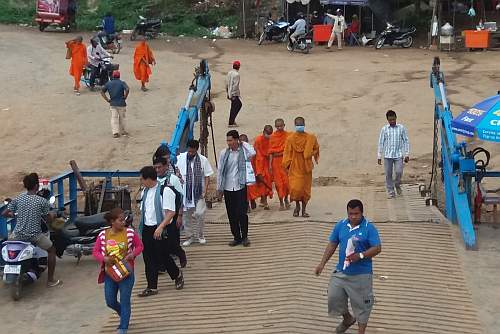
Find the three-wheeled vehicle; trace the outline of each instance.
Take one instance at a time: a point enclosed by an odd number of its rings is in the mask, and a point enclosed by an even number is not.
[[[67,33],[75,25],[76,5],[76,0],[37,0],[36,5],[36,16],[35,20],[39,25],[39,30],[43,31],[50,25],[56,25],[62,27]]]

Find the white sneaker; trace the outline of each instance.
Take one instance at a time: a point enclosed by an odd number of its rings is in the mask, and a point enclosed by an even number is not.
[[[205,245],[207,242],[205,238],[199,238],[198,241],[201,245]]]
[[[182,246],[185,247],[186,247],[190,246],[193,242],[194,241],[193,238],[191,238],[187,239],[187,240],[183,242]]]

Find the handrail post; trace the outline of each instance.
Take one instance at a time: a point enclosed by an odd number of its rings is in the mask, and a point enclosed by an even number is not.
[[[57,191],[58,209],[59,207],[61,209],[65,207],[64,194],[64,179],[60,178],[61,179],[57,179]]]
[[[73,221],[76,217],[78,212],[77,203],[77,181],[75,173],[71,173],[69,177],[69,190],[70,210],[70,217]]]

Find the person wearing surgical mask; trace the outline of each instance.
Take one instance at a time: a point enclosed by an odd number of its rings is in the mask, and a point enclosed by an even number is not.
[[[294,218],[300,215],[305,218],[311,217],[306,210],[307,205],[311,197],[313,161],[318,165],[319,159],[319,145],[315,135],[305,132],[305,121],[303,117],[297,117],[294,122],[295,124],[295,132],[289,135],[286,142],[282,165],[288,172],[290,196],[290,201],[295,201],[295,208],[293,214]]]

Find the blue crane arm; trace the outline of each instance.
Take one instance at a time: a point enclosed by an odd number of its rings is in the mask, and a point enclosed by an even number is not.
[[[196,68],[195,72],[195,76],[189,88],[185,105],[180,108],[176,125],[171,138],[169,145],[168,145],[171,152],[171,161],[175,163],[177,155],[185,151],[187,141],[193,139],[194,135],[194,127],[199,118],[199,112],[203,106],[205,99],[210,97],[211,81],[211,76],[209,70],[208,64],[206,60],[202,60],[199,67]]]
[[[435,99],[435,119],[439,120],[441,137],[441,148],[445,198],[445,213],[448,219],[454,223],[458,223],[460,227],[463,240],[467,248],[474,248],[476,245],[476,239],[470,206],[471,180],[476,171],[475,166],[474,159],[467,156],[466,147],[465,143],[457,143],[456,137],[452,130],[451,125],[453,118],[447,99],[444,76],[440,69],[439,58],[435,58],[434,63],[433,70],[431,74],[431,88],[433,88]]]

